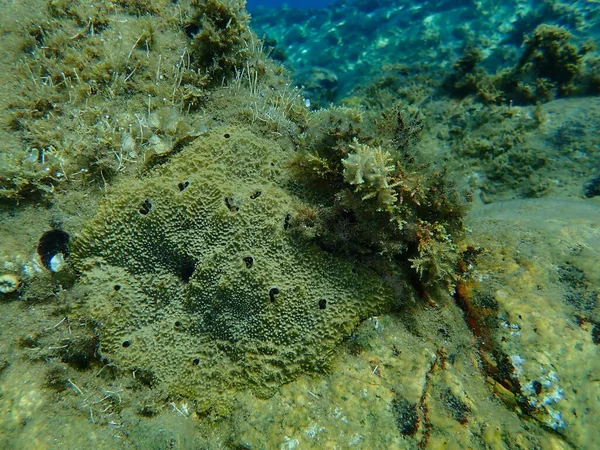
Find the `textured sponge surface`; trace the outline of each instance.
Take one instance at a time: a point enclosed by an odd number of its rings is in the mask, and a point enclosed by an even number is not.
[[[258,395],[269,396],[279,385],[291,381],[301,373],[316,369],[333,349],[362,319],[388,308],[393,295],[377,275],[327,253],[290,232],[289,220],[299,202],[284,189],[286,153],[277,143],[240,128],[214,128],[143,177],[123,180],[107,195],[97,215],[73,241],[72,260],[81,277],[83,291],[77,312],[98,322],[102,355],[121,370],[139,371],[153,383],[162,384],[172,393],[196,398],[208,408],[241,390],[251,387]]]

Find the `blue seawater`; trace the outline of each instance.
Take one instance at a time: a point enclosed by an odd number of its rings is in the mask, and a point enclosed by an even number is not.
[[[248,0],[246,5],[248,10],[251,11],[257,7],[274,8],[279,8],[286,7],[300,9],[308,9],[323,8],[327,6],[328,4],[333,3],[333,0],[266,0]]]

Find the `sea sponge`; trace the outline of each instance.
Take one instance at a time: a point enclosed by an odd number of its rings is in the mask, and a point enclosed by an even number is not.
[[[100,354],[116,368],[138,374],[172,393],[198,398],[199,408],[226,408],[227,401],[236,391],[250,387],[257,395],[266,396],[304,371],[319,369],[334,348],[362,319],[388,309],[394,296],[379,276],[331,254],[288,230],[292,210],[301,203],[285,191],[287,172],[283,169],[290,156],[274,141],[259,137],[244,128],[226,127],[212,129],[142,178],[126,178],[109,193],[96,216],[72,242],[70,259],[80,276],[77,314],[95,321],[100,338]]]

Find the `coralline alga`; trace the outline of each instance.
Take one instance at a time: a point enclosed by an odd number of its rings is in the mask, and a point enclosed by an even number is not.
[[[200,410],[224,404],[238,390],[250,388],[259,396],[269,396],[279,385],[291,381],[302,372],[320,369],[336,345],[364,318],[389,308],[394,296],[379,276],[331,254],[287,230],[291,214],[302,204],[287,192],[285,164],[291,157],[274,141],[256,135],[244,128],[222,127],[203,134],[161,166],[157,165],[141,177],[121,180],[106,197],[95,219],[71,242],[71,261],[81,277],[76,312],[83,317],[92,317],[98,328],[101,357],[117,369],[144,375],[144,379],[162,385],[171,393],[198,398]]]

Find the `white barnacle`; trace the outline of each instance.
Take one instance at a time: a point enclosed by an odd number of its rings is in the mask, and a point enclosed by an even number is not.
[[[14,292],[19,288],[20,284],[20,279],[17,275],[13,274],[4,274],[0,276],[0,293],[6,294]]]

